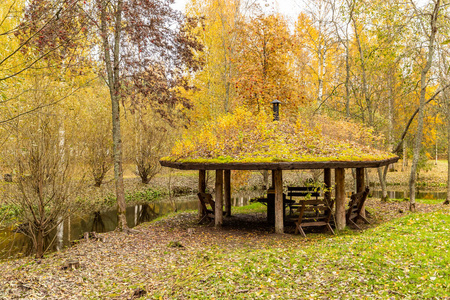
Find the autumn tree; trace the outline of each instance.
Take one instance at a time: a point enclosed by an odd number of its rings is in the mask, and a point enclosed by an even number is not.
[[[295,112],[304,101],[302,90],[297,84],[297,77],[293,76],[295,71],[291,69],[292,62],[291,58],[292,42],[287,23],[281,15],[272,14],[268,15],[261,13],[251,17],[239,27],[239,36],[238,55],[234,56],[237,64],[237,76],[235,80],[236,96],[236,106],[245,105],[254,109],[255,113],[262,111],[269,111],[271,108],[270,102],[277,99],[283,102],[284,111],[291,112]]]
[[[411,169],[409,182],[410,204],[410,208],[412,211],[416,211],[415,204],[415,191],[416,175],[420,152],[422,146],[424,119],[425,99],[429,83],[428,72],[429,72],[433,62],[435,51],[436,36],[438,32],[438,20],[442,9],[440,0],[434,0],[431,4],[429,15],[429,19],[425,16],[423,12],[420,12],[416,5],[413,2],[415,13],[419,19],[419,29],[426,38],[423,42],[426,44],[425,48],[423,52],[424,59],[421,65],[420,92],[419,99],[419,108],[417,122],[417,127],[412,164]]]
[[[18,208],[19,220],[23,224],[19,227],[19,231],[30,237],[33,242],[36,257],[41,259],[45,250],[45,239],[64,219],[68,214],[73,204],[73,197],[75,193],[74,182],[80,182],[81,177],[75,179],[74,164],[74,152],[70,149],[78,130],[76,125],[70,124],[68,120],[73,120],[75,112],[69,113],[68,107],[59,104],[45,105],[54,102],[54,98],[58,98],[59,90],[63,86],[54,80],[51,75],[41,74],[33,76],[34,80],[33,89],[21,95],[22,111],[30,111],[30,107],[37,105],[43,106],[38,112],[29,113],[24,117],[20,117],[3,125],[7,127],[11,133],[7,144],[3,144],[7,166],[16,173],[14,182],[6,186],[6,202]]]
[[[125,206],[122,159],[122,139],[120,117],[120,101],[125,99],[128,85],[139,89],[144,96],[153,93],[158,94],[157,101],[161,103],[168,102],[180,102],[189,105],[175,93],[171,93],[171,88],[184,83],[181,72],[190,67],[195,69],[197,65],[193,58],[192,49],[198,47],[195,41],[181,25],[182,21],[179,14],[170,7],[171,1],[142,1],[138,3],[133,1],[121,0],[112,1],[98,0],[92,8],[97,33],[101,40],[102,56],[105,68],[105,80],[109,88],[112,108],[114,171],[118,209],[118,229],[126,229]],[[148,68],[155,65],[160,66],[157,70],[163,70],[169,86],[151,85],[155,83],[154,68]]]
[[[105,177],[113,166],[113,146],[111,133],[112,123],[110,116],[110,102],[108,98],[108,89],[103,80],[98,79],[89,86],[85,88],[77,94],[83,107],[80,109],[79,120],[83,122],[84,127],[80,135],[81,139],[78,144],[82,146],[79,152],[88,169],[95,186],[99,187],[103,184]]]
[[[332,21],[333,11],[333,2],[326,0],[318,1],[305,1],[306,8],[304,13],[299,14],[295,27],[295,46],[297,49],[297,56],[301,56],[306,51],[308,59],[305,65],[306,69],[299,70],[298,72],[307,72],[310,76],[310,80],[314,83],[315,89],[309,89],[315,104],[315,108],[319,110],[322,106],[327,98],[327,89],[333,90],[333,86],[340,83],[336,83],[337,76],[333,76],[339,64],[336,64],[340,50],[337,46],[338,42],[336,38]]]
[[[196,54],[204,63],[202,70],[190,78],[191,82],[196,86],[196,90],[192,91],[189,97],[193,101],[194,107],[194,118],[200,121],[215,118],[219,115],[229,111],[234,94],[233,81],[236,75],[236,66],[233,58],[235,54],[238,43],[237,29],[245,14],[249,9],[247,6],[249,1],[235,0],[231,1],[217,0],[201,1],[191,0],[187,6],[187,16],[198,18],[199,21],[193,32],[204,47],[202,51]]]
[[[139,1],[117,0],[113,1],[101,0],[82,1],[70,0],[62,1],[62,5],[72,7],[71,14],[61,18],[61,9],[51,1],[39,1],[35,0],[28,5],[27,15],[33,25],[41,19],[37,17],[42,12],[55,12],[55,18],[61,22],[60,26],[45,28],[49,30],[37,42],[41,52],[57,47],[61,42],[72,41],[70,49],[88,49],[91,54],[82,57],[100,58],[102,62],[96,61],[99,69],[108,87],[111,106],[114,166],[114,172],[118,210],[118,229],[127,229],[125,214],[125,206],[122,159],[122,139],[120,117],[120,102],[125,100],[131,88],[138,88],[144,96],[154,93],[159,103],[180,103],[187,107],[189,103],[180,97],[174,87],[179,86],[187,87],[182,74],[198,67],[191,50],[199,46],[186,29],[191,24],[188,19],[183,20],[180,14],[173,10],[170,5],[174,1]],[[160,66],[157,70],[163,70],[166,81],[164,85],[158,85],[151,66]],[[83,39],[75,39],[81,35],[86,35]],[[81,58],[73,61],[83,62]]]
[[[130,163],[136,167],[136,174],[140,177],[143,184],[148,184],[154,176],[160,172],[161,168],[159,161],[161,157],[167,155],[173,140],[173,133],[177,131],[177,126],[171,126],[169,122],[162,118],[146,103],[142,102],[132,110],[133,113],[127,115],[125,123],[125,129],[129,138],[126,142],[126,148],[125,155]]]

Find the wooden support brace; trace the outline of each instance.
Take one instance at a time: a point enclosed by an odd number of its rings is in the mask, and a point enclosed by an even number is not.
[[[224,170],[224,192],[225,208],[225,212],[227,217],[231,216],[231,171],[229,170]]]
[[[223,222],[223,174],[224,174],[223,170],[216,170],[215,192],[215,226],[218,227],[222,226]]]
[[[331,179],[331,169],[327,168],[325,169],[324,170],[324,182],[325,186],[324,199],[328,201],[329,203],[331,200],[331,193],[330,189],[332,188]]]
[[[199,179],[198,192],[201,193],[205,193],[206,191],[206,171],[204,170],[199,170]],[[206,212],[204,212],[200,201],[199,199],[198,206],[198,217],[202,219]]]
[[[284,208],[283,203],[283,193],[282,174],[282,170],[274,170],[274,176],[275,198],[275,233],[281,234],[284,233],[284,223],[283,212]]]
[[[336,210],[335,214],[336,218],[336,226],[337,230],[342,230],[346,227],[345,210],[345,206],[346,202],[345,195],[345,168],[339,168],[335,170],[335,184],[336,184],[335,188]]]

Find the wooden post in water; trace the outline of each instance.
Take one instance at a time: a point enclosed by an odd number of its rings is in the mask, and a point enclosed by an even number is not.
[[[223,222],[223,174],[223,170],[216,170],[215,191],[215,226],[218,227],[222,226]]]
[[[283,212],[284,208],[283,203],[283,193],[282,174],[282,170],[273,170],[274,174],[274,178],[275,198],[275,233],[281,234],[284,233],[284,223]]]
[[[231,171],[229,170],[224,170],[224,192],[225,208],[225,212],[227,217],[231,216]]]
[[[199,193],[203,193],[206,192],[206,171],[204,170],[199,170],[199,180],[198,191]],[[200,201],[199,199],[198,206],[198,217],[201,218],[204,214]]]
[[[335,189],[336,209],[335,213],[336,217],[336,226],[337,230],[342,230],[346,227],[345,210],[346,199],[345,194],[345,169],[341,168],[337,168],[335,171]]]
[[[329,168],[325,168],[327,169],[324,169],[324,186],[326,190],[324,193],[324,199],[328,201],[329,203],[331,200],[331,192],[330,190],[332,186],[331,181],[331,169]]]

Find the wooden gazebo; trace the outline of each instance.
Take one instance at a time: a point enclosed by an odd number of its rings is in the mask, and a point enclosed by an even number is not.
[[[186,137],[175,146],[170,157],[163,158],[160,162],[162,166],[186,170],[199,170],[199,191],[204,192],[206,188],[205,181],[206,170],[215,170],[215,226],[221,226],[223,222],[223,203],[228,216],[231,211],[231,170],[272,170],[272,181],[275,192],[275,233],[284,233],[283,210],[283,189],[282,180],[283,170],[324,169],[324,183],[327,188],[332,187],[331,176],[331,170],[335,169],[335,182],[336,224],[338,231],[346,226],[345,215],[346,198],[345,193],[345,168],[356,168],[356,179],[357,193],[365,189],[364,168],[375,168],[395,163],[400,158],[390,153],[380,151],[354,141],[340,141],[326,136],[324,129],[316,128],[311,129],[311,125],[302,125],[297,118],[296,122],[272,122],[268,116],[262,115],[255,116],[248,112],[241,110],[232,115],[225,116],[213,124],[207,124],[202,128]],[[324,197],[331,198],[330,192],[326,192]]]

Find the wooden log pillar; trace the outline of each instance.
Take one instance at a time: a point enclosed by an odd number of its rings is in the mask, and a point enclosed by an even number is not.
[[[282,174],[282,170],[273,170],[274,177],[275,199],[275,233],[280,234],[284,233],[284,222],[283,213],[284,209],[283,202],[283,195]]]
[[[331,190],[332,186],[331,181],[331,170],[330,168],[326,168],[325,170],[324,168],[324,188],[326,189],[324,193],[324,199],[328,201],[328,202],[331,201]]]
[[[224,194],[225,208],[225,212],[227,217],[231,216],[231,171],[229,170],[224,170]]]
[[[365,179],[364,168],[356,168],[356,193],[364,191],[365,187]]]
[[[222,226],[223,222],[223,174],[224,174],[223,170],[216,170],[215,191],[215,226],[218,227]]]
[[[362,192],[365,190],[365,169],[363,168],[356,168],[356,191],[357,193]],[[366,217],[365,210],[365,204],[364,204],[361,210],[361,215],[364,217]]]
[[[198,192],[201,193],[205,193],[206,191],[206,171],[204,170],[199,170],[199,175]],[[203,216],[205,212],[203,212],[203,208],[202,208],[200,200],[199,199],[198,206],[198,216],[199,218],[203,217]]]
[[[336,209],[335,213],[336,217],[336,230],[342,230],[346,227],[345,210],[346,201],[345,196],[345,169],[341,168],[337,168],[335,171],[335,193]]]
[[[275,170],[271,170],[271,175],[272,179],[271,186],[269,187],[274,188],[275,184]]]

